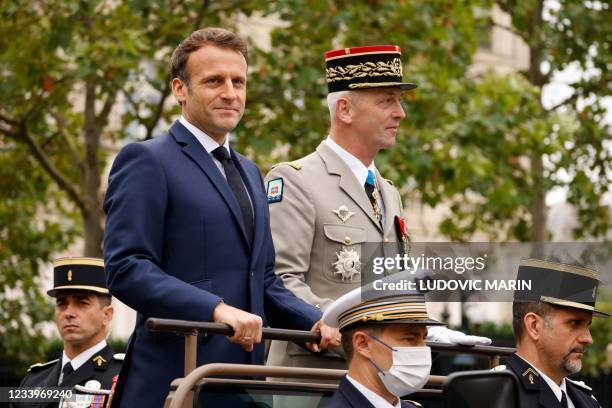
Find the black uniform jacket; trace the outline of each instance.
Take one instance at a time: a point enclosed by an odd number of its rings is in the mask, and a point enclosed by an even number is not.
[[[519,399],[521,408],[561,408],[562,406],[560,402],[543,378],[538,374],[537,370],[516,354],[511,354],[506,361],[507,368],[513,371],[519,379]],[[587,386],[568,379],[566,377],[566,387],[568,396],[577,408],[600,408],[600,404],[596,400]]]
[[[83,385],[92,379],[98,381],[101,385],[100,389],[106,390],[110,390],[112,386],[113,377],[119,373],[123,359],[123,354],[115,354],[108,344],[107,346],[95,354],[86,362],[76,370],[67,376],[64,377],[62,383],[58,386],[58,381],[61,370],[61,359],[54,360],[43,364],[36,364],[31,366],[19,387],[72,387],[76,385]],[[26,407],[49,408],[58,406],[58,402],[41,402],[23,403],[13,404],[12,407]]]
[[[350,407],[361,408],[375,408],[366,397],[356,388],[353,385],[345,376],[342,380],[337,391],[333,395],[325,407],[328,408],[346,408]],[[402,400],[401,405],[402,408],[417,408],[418,406],[406,401]]]

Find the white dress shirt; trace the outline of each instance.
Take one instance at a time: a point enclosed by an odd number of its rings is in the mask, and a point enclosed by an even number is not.
[[[66,363],[70,362],[72,366],[74,371],[75,371],[79,368],[92,357],[98,352],[108,345],[105,339],[95,345],[84,351],[73,358],[72,360],[67,356],[65,350],[63,353],[61,364],[59,380],[58,381],[58,386],[63,380],[63,373],[62,371]]]
[[[220,171],[224,178],[226,178],[225,172],[222,163],[213,156],[212,151],[221,146],[216,141],[200,129],[189,122],[181,115],[178,121],[189,130],[196,138],[201,144],[213,160],[217,167]],[[226,148],[230,155],[229,139],[227,136],[222,146]]]
[[[329,136],[325,140],[325,142],[346,164],[355,176],[360,186],[364,186],[368,175],[368,170],[372,170],[376,176],[376,168],[373,162],[367,167],[358,159],[339,145]],[[381,211],[381,222],[384,226],[384,218],[385,214],[384,207],[384,203],[382,199],[382,195],[379,189],[379,197],[377,201]]]
[[[379,395],[369,389],[351,377],[347,373],[346,377],[349,382],[371,403],[374,407],[379,408],[401,408],[401,402],[398,397],[395,405],[390,404],[389,402]]]
[[[219,170],[225,179],[227,179],[223,165],[220,161],[216,159],[212,153],[212,151],[221,146],[227,149],[229,155],[231,153],[229,143],[229,137],[226,136],[223,146],[221,145],[208,135],[197,127],[189,122],[181,115],[178,121],[189,130],[196,138],[208,153]],[[251,205],[252,214],[254,215],[253,204],[247,187],[244,180],[242,180],[248,198]]]
[[[556,398],[560,402],[562,398],[562,390],[566,395],[568,406],[568,408],[575,408],[575,406],[571,400],[566,387],[566,381],[564,377],[559,385],[545,374],[541,371],[533,364],[528,361],[522,357],[521,358],[533,367],[544,380],[554,393]]]

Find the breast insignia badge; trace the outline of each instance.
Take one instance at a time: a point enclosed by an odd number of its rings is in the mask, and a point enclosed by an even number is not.
[[[342,205],[336,210],[332,210],[333,213],[344,223],[354,215],[356,213],[349,211],[349,210],[346,205]]]
[[[360,255],[355,249],[343,248],[341,251],[336,253],[338,259],[332,265],[334,266],[335,270],[334,274],[340,276],[343,281],[349,280],[350,281],[354,280],[356,277],[360,277],[361,273],[361,266]]]

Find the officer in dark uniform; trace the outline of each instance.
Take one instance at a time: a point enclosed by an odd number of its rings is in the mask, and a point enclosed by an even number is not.
[[[513,306],[513,325],[517,349],[507,360],[507,368],[513,371],[520,380],[520,407],[573,408],[599,408],[600,405],[592,394],[591,389],[583,383],[571,380],[567,376],[578,372],[581,368],[583,355],[587,346],[593,342],[589,329],[592,317],[609,317],[609,315],[595,310],[596,293],[599,282],[596,273],[592,270],[577,266],[539,260],[527,259],[520,262],[517,280],[531,281],[531,290],[515,291]]]
[[[375,297],[369,300],[363,300],[361,288],[356,288],[333,302],[326,310],[322,320],[331,327],[338,327],[342,337],[341,341],[348,363],[348,371],[325,408],[371,408],[378,407],[401,408],[417,408],[422,406],[417,402],[403,399],[402,398],[419,390],[425,385],[429,377],[431,365],[431,349],[424,343],[427,332],[427,326],[441,326],[445,324],[429,318],[424,295],[420,293],[398,292],[397,296],[387,292],[384,297]]]
[[[71,387],[78,393],[96,395],[95,400],[103,407],[104,400],[108,400],[108,395],[119,372],[123,359],[123,354],[116,354],[106,342],[106,330],[110,325],[113,315],[113,308],[111,304],[111,297],[105,283],[103,259],[85,258],[63,258],[54,261],[54,287],[47,293],[56,299],[55,312],[55,322],[64,343],[63,355],[59,359],[31,366],[21,383],[20,387]],[[13,406],[57,407],[58,403],[20,403]]]

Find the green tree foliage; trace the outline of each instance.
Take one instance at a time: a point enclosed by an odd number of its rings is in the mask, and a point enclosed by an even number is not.
[[[609,234],[612,223],[610,207],[602,201],[602,197],[609,192],[612,178],[612,152],[610,123],[603,120],[606,113],[603,103],[605,97],[610,97],[612,78],[610,67],[612,52],[610,41],[612,34],[611,3],[606,1],[562,0],[558,1],[531,0],[527,1],[499,0],[498,5],[511,16],[513,26],[506,29],[522,38],[530,48],[530,69],[522,74],[535,86],[540,97],[544,87],[554,81],[559,72],[570,68],[582,73],[569,84],[572,92],[570,96],[553,106],[543,110],[545,116],[560,112],[574,123],[570,128],[569,135],[564,135],[562,143],[556,143],[557,133],[567,125],[567,121],[556,121],[551,136],[542,143],[560,144],[562,148],[547,156],[552,162],[552,170],[564,169],[562,173],[552,171],[547,174],[541,171],[541,156],[532,156],[532,163],[537,163],[534,170],[552,184],[564,187],[568,192],[568,201],[577,208],[579,225],[575,232],[576,238],[595,236],[605,237]],[[541,183],[535,192],[542,202],[548,185]],[[540,222],[545,222],[547,216],[543,213]]]
[[[102,206],[104,178],[108,155],[125,141],[153,137],[160,121],[167,120],[176,110],[164,109],[169,95],[167,65],[171,51],[182,38],[201,25],[224,25],[238,13],[249,14],[255,2],[239,1],[214,2],[204,1],[134,1],[126,2],[39,0],[0,2],[0,101],[0,189],[2,196],[0,207],[0,305],[0,359],[15,359],[23,365],[43,359],[38,323],[50,319],[51,305],[40,291],[39,270],[57,251],[64,250],[75,235],[84,237],[84,256],[101,256],[103,231]]]

